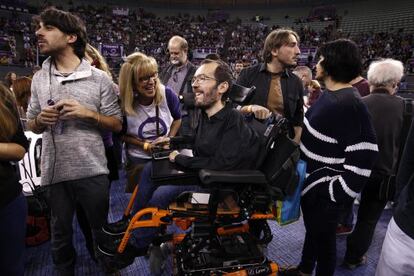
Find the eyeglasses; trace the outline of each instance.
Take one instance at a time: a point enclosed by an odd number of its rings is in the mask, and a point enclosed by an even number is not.
[[[207,76],[208,75],[200,74],[202,75],[195,76],[192,78],[191,83],[192,85],[196,83],[197,81],[200,84],[204,83],[207,80],[212,80],[219,81],[216,78]]]
[[[138,79],[140,83],[141,82],[148,82],[152,79],[154,79],[158,78],[158,72],[154,73],[154,74],[142,77],[141,77]]]

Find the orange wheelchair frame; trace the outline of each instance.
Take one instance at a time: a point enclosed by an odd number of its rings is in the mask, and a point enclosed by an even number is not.
[[[185,207],[178,207],[176,203],[172,203],[167,210],[152,207],[143,209],[139,211],[132,217],[119,245],[117,249],[117,254],[122,254],[124,251],[133,231],[138,228],[151,227],[160,227],[167,225],[174,224],[183,230],[187,230],[199,217],[208,217],[209,213],[205,205],[202,211],[192,211],[192,203],[185,203]],[[265,262],[257,263],[250,265],[240,266],[229,271],[225,272],[213,272],[214,268],[210,273],[204,275],[227,275],[231,276],[254,275],[277,275],[279,267],[277,263],[270,261],[265,258]],[[248,223],[240,223],[236,225],[218,227],[216,232],[218,236],[229,236],[242,233],[249,233],[249,227]],[[217,206],[216,213],[218,218],[223,217],[229,217],[236,218],[240,216],[240,208],[224,209]],[[255,212],[249,216],[249,220],[266,220],[275,218],[274,210],[268,213]],[[124,212],[124,217],[129,217],[138,189],[139,185],[137,185]],[[177,246],[182,242],[187,234],[173,234],[171,241],[172,245]]]
[[[262,170],[249,170],[225,172],[220,172],[209,170],[200,170],[199,179],[203,185],[210,187],[212,191],[208,204],[200,208],[198,203],[195,209],[190,201],[181,206],[177,203],[170,204],[168,211],[157,208],[146,208],[139,211],[133,216],[117,249],[117,253],[121,254],[125,249],[133,231],[138,228],[149,227],[163,227],[173,223],[186,231],[191,225],[193,233],[201,218],[211,224],[197,227],[203,230],[201,237],[214,236],[214,240],[229,239],[233,236],[249,245],[253,244],[249,241],[258,241],[249,230],[248,221],[274,219],[276,213],[272,203],[276,199],[281,200],[292,188],[280,188],[272,182],[275,174],[274,169],[269,163],[274,164],[269,156],[281,154],[274,150],[286,136],[283,128],[279,125],[273,125],[266,130],[265,154],[260,162]],[[259,249],[260,254],[252,255],[255,259],[251,262],[242,258],[247,263],[237,263],[237,256],[234,262],[230,261],[227,267],[212,267],[194,272],[183,267],[182,259],[197,259],[198,252],[192,252],[192,258],[179,256],[185,246],[193,246],[190,233],[186,234],[174,234],[170,240],[174,246],[179,248],[175,253],[175,273],[179,275],[227,275],[231,276],[278,275],[279,269],[278,264],[267,259]],[[230,208],[217,199],[224,197],[222,193],[230,191],[221,187],[229,184],[232,188],[230,192],[237,195],[238,200],[234,200]],[[288,154],[284,153],[288,158],[287,162],[296,163],[299,158],[299,151],[296,144],[295,144]],[[124,218],[129,217],[138,189],[137,185],[124,213]],[[281,190],[275,195],[270,196],[267,188],[270,184],[273,189]],[[263,244],[269,243],[271,239],[270,227],[266,224],[270,238],[261,240]],[[258,252],[254,247],[248,252]],[[257,186],[265,188],[260,192]],[[238,188],[236,193],[234,187],[235,183]],[[227,223],[220,224],[225,218]],[[233,219],[231,223],[228,223],[229,219]],[[189,241],[188,245],[184,244]]]

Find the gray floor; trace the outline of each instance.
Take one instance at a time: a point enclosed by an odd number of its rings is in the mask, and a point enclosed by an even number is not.
[[[301,219],[297,222],[280,228],[275,221],[270,221],[270,225],[274,236],[272,241],[269,245],[267,252],[268,257],[282,266],[297,264],[300,260],[301,252],[304,236],[304,226]],[[337,242],[337,267],[335,275],[342,276],[357,276],[361,275],[368,276],[375,274],[375,270],[388,222],[391,217],[391,210],[385,210],[377,226],[371,247],[367,253],[368,259],[368,264],[352,271],[347,270],[340,266],[342,261],[345,249],[346,237],[342,236],[338,237]],[[53,270],[50,252],[50,243],[48,242],[39,246],[28,248],[27,251],[26,270],[25,275],[54,275]],[[75,222],[75,236],[74,234],[75,245],[78,255],[76,269],[76,275],[104,275],[101,269],[91,260],[87,251],[84,245],[84,241],[78,227]],[[109,221],[114,221],[120,218],[129,198],[129,194],[124,194],[125,180],[124,176],[121,181],[113,182],[111,190],[111,205],[109,217]],[[148,267],[148,262],[146,258],[140,257],[135,260],[134,264],[124,269],[119,273],[122,275],[150,275]],[[167,266],[166,275],[171,275],[171,261]]]

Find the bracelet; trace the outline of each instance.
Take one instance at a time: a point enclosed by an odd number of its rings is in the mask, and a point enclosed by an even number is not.
[[[95,125],[99,126],[100,124],[100,113],[96,113],[98,114],[97,119],[97,124]]]
[[[38,122],[38,117],[37,115],[34,119],[35,127],[41,127]]]
[[[143,147],[144,151],[147,151],[149,149],[150,145],[148,142],[144,142]]]

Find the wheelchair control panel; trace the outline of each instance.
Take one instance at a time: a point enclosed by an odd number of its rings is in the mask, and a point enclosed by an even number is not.
[[[154,152],[152,155],[155,160],[167,159],[168,158],[170,153],[172,152],[170,151],[157,151],[159,152]]]

